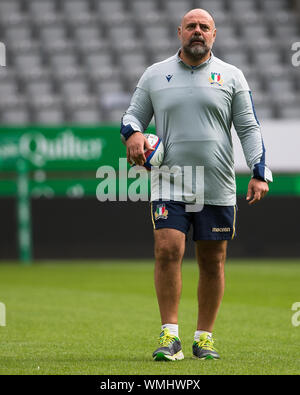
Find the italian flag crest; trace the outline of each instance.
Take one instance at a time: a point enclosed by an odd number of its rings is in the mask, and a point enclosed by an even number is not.
[[[162,205],[158,205],[155,212],[155,220],[162,219],[167,219],[168,217],[168,210],[166,208],[165,204],[160,204]]]
[[[223,81],[221,77],[221,74],[216,72],[211,72],[211,74],[209,78],[209,82],[212,84],[216,84],[220,86],[223,85]]]

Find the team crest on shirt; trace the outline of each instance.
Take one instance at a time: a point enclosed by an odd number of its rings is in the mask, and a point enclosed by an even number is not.
[[[222,86],[223,84],[223,80],[220,73],[212,72],[211,73],[211,74],[209,78],[209,81],[211,85],[214,84],[218,84],[216,85]]]
[[[168,210],[166,208],[165,204],[160,204],[162,205],[158,205],[155,212],[155,220],[162,219],[167,219],[168,217]]]

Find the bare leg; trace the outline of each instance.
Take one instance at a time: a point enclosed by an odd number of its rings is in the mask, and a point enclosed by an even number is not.
[[[198,291],[198,317],[197,330],[204,330],[210,332],[212,332],[217,313],[223,297],[225,281],[224,268],[226,258],[227,242],[226,240],[216,241],[211,240],[207,241],[196,241],[196,254],[200,272]]]
[[[181,265],[185,247],[185,234],[174,229],[165,228],[163,229],[154,230],[155,248],[155,257],[156,261],[155,266],[155,271],[154,275],[156,292],[159,306],[162,324],[168,323],[173,324],[178,324],[178,310],[181,292],[182,283],[181,274]]]

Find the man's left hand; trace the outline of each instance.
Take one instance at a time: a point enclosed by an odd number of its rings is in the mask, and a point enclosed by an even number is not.
[[[254,204],[260,200],[266,195],[269,190],[268,183],[254,178],[252,178],[249,183],[248,186],[248,190],[246,199],[250,205]]]

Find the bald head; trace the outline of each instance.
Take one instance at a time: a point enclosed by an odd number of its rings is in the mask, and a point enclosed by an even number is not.
[[[205,18],[212,28],[215,28],[215,23],[213,18],[210,13],[209,14],[206,10],[198,8],[199,9],[193,9],[187,12],[182,18],[181,22],[181,26],[182,26],[187,23],[190,19],[199,18]]]

